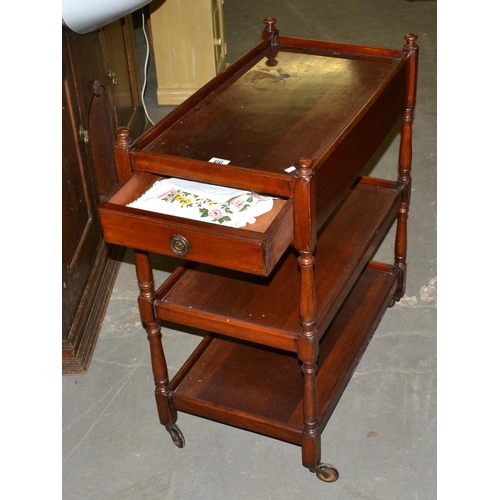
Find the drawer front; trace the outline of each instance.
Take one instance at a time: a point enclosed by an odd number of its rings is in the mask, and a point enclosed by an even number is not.
[[[102,204],[99,208],[100,217],[105,240],[110,243],[172,256],[264,276],[269,274],[293,239],[293,224],[292,203],[289,199],[276,211],[276,215],[265,231],[261,232],[245,229],[238,229],[135,209],[111,202]]]

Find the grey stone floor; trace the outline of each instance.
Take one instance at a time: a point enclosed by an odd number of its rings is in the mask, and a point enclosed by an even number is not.
[[[428,500],[436,498],[437,469],[436,462],[436,393],[437,379],[436,356],[437,288],[436,237],[436,1],[411,2],[404,0],[264,1],[225,1],[225,21],[229,63],[259,42],[264,17],[276,16],[281,34],[392,47],[402,47],[405,33],[416,32],[421,52],[418,95],[414,126],[413,187],[409,226],[408,279],[407,296],[386,314],[322,436],[322,460],[335,464],[341,473],[338,481],[327,485],[301,466],[300,449],[296,446],[180,413],[178,423],[186,439],[186,448],[177,449],[157,419],[149,357],[149,345],[139,319],[136,298],[138,293],[130,251],[124,257],[89,370],[85,375],[62,377],[63,454],[62,455],[63,500],[101,500],[300,499],[304,498]],[[174,330],[164,325],[164,347],[172,376],[202,338],[198,335]],[[393,177],[397,164],[398,135],[394,134],[370,166],[375,176]],[[170,107],[156,105],[154,67],[149,67],[146,103],[154,122],[170,111]],[[159,284],[175,266],[173,259],[154,255],[155,281]],[[390,240],[379,248],[377,258],[391,260]]]

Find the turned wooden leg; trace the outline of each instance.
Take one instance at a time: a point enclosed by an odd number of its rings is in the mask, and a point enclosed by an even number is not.
[[[398,212],[395,251],[395,266],[399,269],[400,273],[397,287],[394,296],[394,300],[399,300],[404,296],[406,287],[406,281],[407,265],[406,261],[407,251],[407,231],[408,209],[408,204],[403,202]]]
[[[401,139],[399,155],[399,172],[398,181],[404,188],[404,195],[402,204],[398,212],[395,249],[395,265],[400,271],[400,276],[397,288],[394,295],[394,299],[398,300],[404,296],[406,287],[407,261],[407,225],[411,194],[412,181],[411,177],[412,155],[412,126],[414,117],[413,113],[416,97],[416,90],[418,47],[415,43],[417,39],[416,35],[411,34],[404,36],[407,43],[403,50],[408,53],[407,78],[406,98],[407,102],[406,109],[402,117],[402,124]]]
[[[317,372],[317,360],[319,353],[319,344],[316,338],[316,305],[313,268],[314,268],[314,258],[311,252],[305,251],[300,251],[299,262],[301,274],[300,318],[301,324],[301,334],[299,338],[299,358],[302,363],[302,370],[304,378],[304,388],[303,409],[304,423],[302,443],[302,457],[303,465],[315,473],[320,480],[327,482],[332,482],[338,479],[338,472],[334,466],[321,462],[321,434],[319,430],[318,411],[318,397],[316,376]]]
[[[155,385],[155,396],[160,422],[167,427],[167,429],[172,434],[171,429],[177,419],[177,412],[171,407],[168,395],[169,393],[169,382],[167,366],[161,341],[161,330],[159,322],[156,316],[153,303],[155,291],[151,264],[149,255],[146,251],[135,250],[135,258],[136,270],[140,292],[138,300],[140,315],[145,327],[147,333],[150,346],[151,359]]]
[[[399,173],[398,182],[404,186],[404,194],[403,201],[398,211],[395,247],[395,265],[400,271],[400,275],[397,287],[393,299],[398,300],[404,296],[406,285],[406,275],[407,265],[406,261],[407,253],[407,226],[409,207],[411,192],[411,178],[412,146],[412,130],[413,114],[411,109],[407,109],[402,118],[402,123],[401,139],[399,161]]]
[[[317,400],[316,377],[317,368],[316,363],[304,362],[302,368],[304,379],[304,426],[302,444],[302,457],[303,465],[311,470],[315,470],[320,463],[321,457],[321,437],[318,431],[318,422],[317,418],[318,410]]]
[[[304,381],[303,413],[304,423],[302,441],[302,459],[303,465],[315,473],[321,480],[329,482],[337,480],[338,474],[336,469],[328,464],[321,463],[321,436],[318,419],[317,362],[319,351],[319,343],[316,333],[316,304],[314,274],[314,252],[317,236],[316,228],[315,193],[315,185],[313,178],[312,160],[308,158],[300,158],[297,162],[297,168],[294,180],[294,227],[295,235],[294,244],[299,252],[300,280],[300,313],[301,333],[298,340],[298,357],[301,362]]]
[[[300,252],[299,261],[301,276],[301,285],[300,308],[301,334],[299,340],[299,358],[302,363],[302,369],[304,377],[304,425],[302,445],[302,451],[303,465],[311,469],[316,469],[320,463],[321,451],[320,433],[318,431],[318,406],[316,377],[317,367],[316,362],[319,351],[315,336],[316,332],[315,325],[316,308],[313,270],[314,258],[310,252]]]

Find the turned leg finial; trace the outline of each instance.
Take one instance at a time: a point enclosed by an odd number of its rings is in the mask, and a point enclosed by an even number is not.
[[[115,145],[119,148],[124,149],[128,148],[132,144],[131,133],[130,129],[126,127],[118,127],[115,131]]]
[[[129,150],[132,145],[131,130],[126,127],[118,127],[115,131],[115,147],[114,152],[115,164],[117,175],[117,179],[119,183],[124,182],[130,175],[132,171],[131,161],[129,155]]]
[[[279,32],[275,26],[276,20],[275,18],[267,18],[263,21],[266,25],[262,33],[262,38],[265,39],[271,40],[273,44],[275,44],[278,36]]]
[[[404,37],[407,43],[405,46],[406,49],[410,49],[415,48],[417,47],[416,42],[418,38],[418,36],[414,34],[411,33],[406,35]]]
[[[297,172],[297,176],[301,178],[309,180],[312,176],[312,159],[306,158],[300,158],[297,162],[298,167]]]

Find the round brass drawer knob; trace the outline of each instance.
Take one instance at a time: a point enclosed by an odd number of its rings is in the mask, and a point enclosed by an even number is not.
[[[190,244],[188,240],[184,236],[175,234],[171,236],[170,242],[171,248],[174,253],[179,256],[185,256],[190,250]]]

